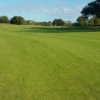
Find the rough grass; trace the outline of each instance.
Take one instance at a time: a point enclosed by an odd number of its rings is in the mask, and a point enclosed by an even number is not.
[[[0,100],[100,100],[100,28],[68,28],[54,27],[56,28],[48,27],[41,27],[27,26],[5,25],[0,25]]]

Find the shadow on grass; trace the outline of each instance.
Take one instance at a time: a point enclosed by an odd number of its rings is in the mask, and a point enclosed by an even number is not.
[[[30,27],[32,28],[28,28],[22,31],[28,32],[39,33],[66,33],[69,32],[67,33],[72,32],[100,32],[100,27],[67,27],[69,28],[61,27],[56,28],[58,27]]]

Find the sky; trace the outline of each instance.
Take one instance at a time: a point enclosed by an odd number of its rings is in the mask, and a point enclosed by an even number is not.
[[[11,18],[16,15],[17,16],[21,16],[25,18],[25,20],[32,20],[40,22],[45,21],[52,21],[56,18],[60,18],[64,20],[65,21],[72,20],[70,21],[75,22],[77,18],[82,14],[80,13],[83,7],[89,3],[93,1],[94,0],[0,0],[0,16],[6,15],[7,16],[10,18]]]

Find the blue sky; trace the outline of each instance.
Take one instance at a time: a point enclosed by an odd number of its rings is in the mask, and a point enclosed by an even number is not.
[[[88,4],[88,3],[94,1],[92,0],[0,0],[0,14],[1,16],[4,15],[8,16],[10,18],[16,15],[18,16],[22,16],[23,17],[27,20],[42,21],[52,21],[56,18],[61,18],[66,21],[68,20],[72,20],[70,21],[75,22],[77,18],[77,17],[81,15],[80,12],[84,6]]]

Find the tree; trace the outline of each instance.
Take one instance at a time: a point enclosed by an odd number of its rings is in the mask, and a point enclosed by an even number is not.
[[[1,16],[0,19],[0,23],[9,23],[9,20],[7,16]]]
[[[52,26],[52,22],[50,20],[48,23],[48,26]]]
[[[41,22],[39,23],[43,26],[52,26],[52,22],[50,21],[48,22]]]
[[[100,25],[100,18],[96,16],[94,16],[94,25]]]
[[[89,21],[89,25],[100,25],[100,18],[96,17],[98,16],[93,16]]]
[[[88,18],[86,18],[82,16],[81,16],[79,17],[78,17],[77,21],[81,26],[89,24],[88,23]]]
[[[72,26],[72,22],[69,20],[65,22],[65,25],[68,26]]]
[[[34,21],[30,20],[26,20],[25,23],[27,25],[35,25],[37,23]]]
[[[15,17],[11,18],[10,22],[11,24],[15,24],[20,25],[25,24],[25,21],[23,17],[19,16],[13,16]]]
[[[64,26],[65,22],[61,19],[54,19],[53,24],[55,26]]]
[[[98,0],[88,3],[88,5],[83,8],[81,12],[83,16],[88,17],[92,15],[92,16],[97,15],[95,16],[100,17],[100,0]]]

